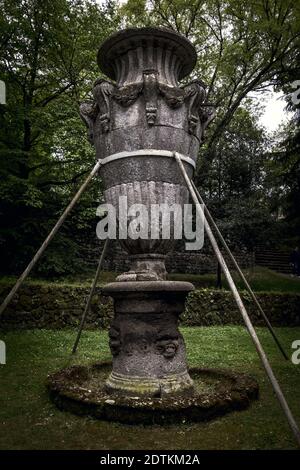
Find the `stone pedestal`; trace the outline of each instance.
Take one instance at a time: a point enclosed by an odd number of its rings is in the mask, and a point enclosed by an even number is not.
[[[109,342],[114,364],[100,363],[63,369],[49,377],[48,385],[52,398],[59,407],[101,419],[115,420],[127,423],[165,423],[207,420],[230,411],[247,407],[259,395],[256,381],[242,374],[199,368],[191,370],[192,379],[187,368],[184,341],[178,329],[178,319],[183,310],[186,297],[193,287],[190,283],[168,281],[164,260],[174,245],[176,228],[180,225],[181,209],[170,224],[158,216],[157,238],[144,222],[140,222],[150,236],[134,237],[119,235],[121,245],[127,252],[131,261],[130,270],[118,276],[115,282],[104,286],[103,294],[113,298],[115,315],[109,331]],[[193,70],[197,58],[194,46],[184,37],[171,30],[159,28],[142,28],[119,31],[106,40],[99,50],[98,61],[100,68],[111,80],[97,79],[93,89],[93,101],[83,103],[80,108],[81,117],[87,125],[90,139],[102,164],[99,174],[106,203],[113,206],[120,227],[128,226],[128,212],[120,209],[120,199],[125,198],[128,208],[134,204],[142,205],[148,217],[154,204],[182,208],[188,201],[188,190],[174,157],[174,151],[179,154],[188,175],[192,177],[205,129],[214,116],[213,108],[206,100],[205,84],[199,78],[181,86],[179,82]],[[161,236],[165,227],[170,229],[167,237]]]
[[[131,423],[168,423],[184,419],[194,421],[206,420],[229,411],[247,407],[251,399],[257,398],[258,391],[257,382],[240,374],[198,368],[191,371],[196,387],[187,369],[184,341],[178,329],[178,319],[183,310],[186,296],[194,287],[189,283],[168,281],[164,260],[166,254],[172,250],[182,211],[180,209],[170,224],[158,216],[157,237],[142,220],[141,224],[149,236],[135,237],[119,235],[120,243],[131,259],[130,270],[118,276],[115,282],[104,287],[103,294],[113,297],[115,314],[109,333],[109,343],[113,358],[112,372],[110,363],[67,368],[49,378],[48,385],[52,396],[58,406],[99,418]],[[143,205],[143,211],[149,216],[154,205],[182,208],[188,201],[188,190],[174,157],[174,151],[179,154],[188,175],[192,177],[205,129],[214,116],[213,108],[206,100],[205,85],[199,78],[181,86],[179,82],[193,70],[197,58],[194,46],[184,37],[169,29],[157,28],[143,28],[120,31],[106,40],[99,50],[98,61],[100,68],[110,80],[99,78],[94,84],[92,101],[83,103],[80,108],[81,117],[87,125],[89,137],[102,164],[99,174],[106,203],[113,205],[120,228],[128,227],[129,213],[120,208],[120,199],[126,199],[128,208],[134,204]],[[161,236],[165,227],[170,229],[167,237]]]
[[[100,78],[94,84],[93,93],[94,101],[81,104],[80,113],[89,130],[89,138],[95,147],[97,157],[102,163],[100,171],[104,192],[105,201],[115,208],[119,227],[128,226],[128,218],[124,219],[125,210],[120,208],[120,199],[126,199],[127,208],[135,204],[144,205],[147,221],[151,220],[153,206],[183,207],[189,200],[188,190],[174,157],[174,151],[179,153],[188,175],[192,177],[205,129],[213,117],[212,107],[206,101],[205,85],[199,78],[181,86],[179,82],[193,70],[197,58],[194,46],[184,37],[170,30],[162,28],[142,28],[121,31],[107,39],[100,48],[98,58],[99,67],[111,80]],[[129,271],[118,276],[117,281],[105,287],[104,294],[112,296],[115,304],[115,317],[110,330],[110,345],[113,357],[113,369],[106,383],[108,393],[132,396],[161,397],[174,394],[179,396],[193,394],[193,383],[187,371],[184,343],[177,326],[179,314],[183,311],[185,298],[194,287],[188,283],[166,281],[165,256],[174,247],[175,227],[179,227],[179,211],[170,224],[168,237],[162,236],[163,228],[169,225],[158,216],[157,238],[150,229],[150,224],[145,225],[148,237],[120,237],[120,243],[130,256],[132,263]]]
[[[178,317],[182,313],[186,296],[193,288],[192,284],[184,282],[166,281],[147,281],[143,282],[117,282],[109,284],[104,288],[104,294],[113,297],[114,301],[115,317],[109,331],[109,343],[113,358],[113,370],[106,383],[107,391],[113,394],[133,396],[163,397],[170,394],[180,396],[193,393],[193,382],[188,373],[186,362],[184,341],[178,329]]]

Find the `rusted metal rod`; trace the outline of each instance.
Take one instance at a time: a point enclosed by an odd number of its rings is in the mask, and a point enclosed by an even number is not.
[[[39,259],[61,226],[72,209],[79,199],[91,180],[95,175],[99,169],[101,165],[101,161],[99,159],[98,161],[92,170],[89,175],[80,188],[55,225],[47,237],[26,268],[19,278],[16,283],[7,296],[1,305],[0,310],[0,316],[8,305]]]
[[[99,278],[100,275],[103,262],[107,249],[109,243],[109,239],[107,238],[100,256],[99,261],[93,282],[90,291],[85,307],[81,320],[81,321],[75,342],[72,350],[72,354],[75,354],[77,350],[78,345],[82,332],[86,319],[87,315],[89,312],[91,303]]]
[[[208,208],[204,203],[202,198],[193,181],[191,183],[200,203],[203,205],[205,214],[211,225],[215,230],[225,250],[230,258],[240,277],[244,283],[252,299],[256,305],[266,324],[272,336],[283,356],[286,360],[290,360],[289,359],[277,337],[267,316],[263,310],[256,296],[252,290],[248,282],[243,273],[230,249],[227,244],[214,220],[210,213]]]
[[[296,422],[292,414],[281,388],[274,374],[270,364],[261,344],[244,305],[222,254],[211,229],[206,219],[202,208],[182,162],[177,152],[174,152],[174,156],[181,171],[197,211],[204,222],[204,227],[212,246],[216,256],[221,266],[226,279],[242,316],[247,329],[250,335],[263,366],[270,381],[276,396],[280,404],[299,447],[300,447],[300,431]]]

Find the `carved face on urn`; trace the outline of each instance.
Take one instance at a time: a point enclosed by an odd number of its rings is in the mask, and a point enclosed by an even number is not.
[[[112,354],[115,358],[121,354],[128,356],[144,356],[148,355],[150,357],[152,353],[170,360],[174,358],[178,350],[179,346],[183,344],[182,338],[176,326],[170,320],[170,318],[165,317],[162,325],[154,321],[152,325],[148,323],[143,323],[146,318],[140,318],[141,324],[137,321],[127,324],[121,316],[114,319],[109,331],[109,344]],[[121,326],[123,322],[123,329]],[[147,324],[147,328],[144,327]]]

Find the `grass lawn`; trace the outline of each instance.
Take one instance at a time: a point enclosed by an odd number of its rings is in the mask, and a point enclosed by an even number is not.
[[[252,269],[246,270],[242,270],[252,289],[257,292],[263,291],[282,292],[289,292],[300,293],[300,278],[294,277],[276,272],[267,268],[257,266]],[[207,287],[215,288],[216,284],[216,275],[208,274],[201,275],[183,274],[170,274],[169,277],[174,280],[184,280],[192,282],[196,288]],[[239,276],[235,271],[231,271],[235,282],[239,289],[245,289],[245,287]],[[228,285],[222,273],[222,280],[223,288],[228,289]]]
[[[208,423],[172,425],[163,427],[157,426],[137,426],[103,422],[87,418],[78,417],[69,413],[59,411],[49,400],[44,384],[46,375],[69,363],[69,353],[75,337],[75,330],[58,331],[40,330],[0,333],[0,338],[6,342],[7,354],[7,365],[0,365],[0,449],[101,449],[105,450],[122,449],[263,449],[292,449],[296,447],[293,437],[277,402],[247,333],[243,327],[235,326],[224,327],[181,328],[186,340],[189,365],[200,365],[212,367],[225,367],[249,373],[256,377],[259,382],[261,395],[258,402],[254,402],[248,410],[233,413]],[[300,365],[296,366],[283,360],[266,329],[258,328],[258,333],[274,368],[275,373],[281,384],[296,419],[300,424]],[[106,332],[84,331],[77,356],[73,362],[81,363],[110,358]],[[277,333],[288,351],[292,354],[291,343],[300,338],[300,328],[276,328]]]
[[[264,291],[300,293],[300,278],[290,276],[273,271],[267,268],[257,266],[252,269],[244,270],[244,273],[253,290],[259,292]],[[216,274],[203,274],[203,275],[179,273],[172,273],[167,275],[169,280],[176,280],[192,282],[196,288],[216,288]],[[50,281],[46,280],[31,278],[26,282],[42,284],[51,284],[56,283],[60,285],[71,285],[90,286],[93,280],[94,272],[88,274],[76,274]],[[99,284],[103,285],[109,282],[113,282],[119,273],[106,271],[101,273]],[[0,284],[15,283],[17,278],[12,276],[5,276],[0,279]],[[231,271],[234,279],[239,289],[245,289],[244,285],[235,271]],[[222,274],[223,289],[228,289],[227,283]]]

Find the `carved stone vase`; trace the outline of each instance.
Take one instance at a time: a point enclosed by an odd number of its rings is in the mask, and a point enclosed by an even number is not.
[[[183,205],[188,202],[188,192],[174,157],[175,150],[180,154],[188,175],[192,176],[205,129],[213,116],[211,107],[205,103],[205,86],[201,80],[194,80],[180,87],[179,82],[193,70],[197,57],[193,45],[184,37],[168,29],[152,28],[122,30],[109,38],[102,44],[98,54],[99,69],[112,80],[98,79],[93,88],[94,102],[81,104],[81,115],[88,127],[90,140],[95,146],[97,158],[102,160],[100,173],[105,189],[104,193],[106,202],[115,206],[119,220],[119,196],[126,196],[128,208],[133,204],[144,204],[150,214],[152,204]],[[163,396],[169,394],[181,395],[193,392],[193,384],[187,371],[184,342],[177,328],[178,318],[183,309],[186,296],[194,288],[190,283],[166,281],[165,254],[172,249],[174,238],[172,229],[169,239],[138,239],[127,238],[119,241],[132,259],[131,271],[118,276],[117,281],[104,287],[104,293],[113,297],[115,314],[109,333],[111,351],[113,356],[113,370],[106,384],[108,390],[113,393],[141,396]]]

